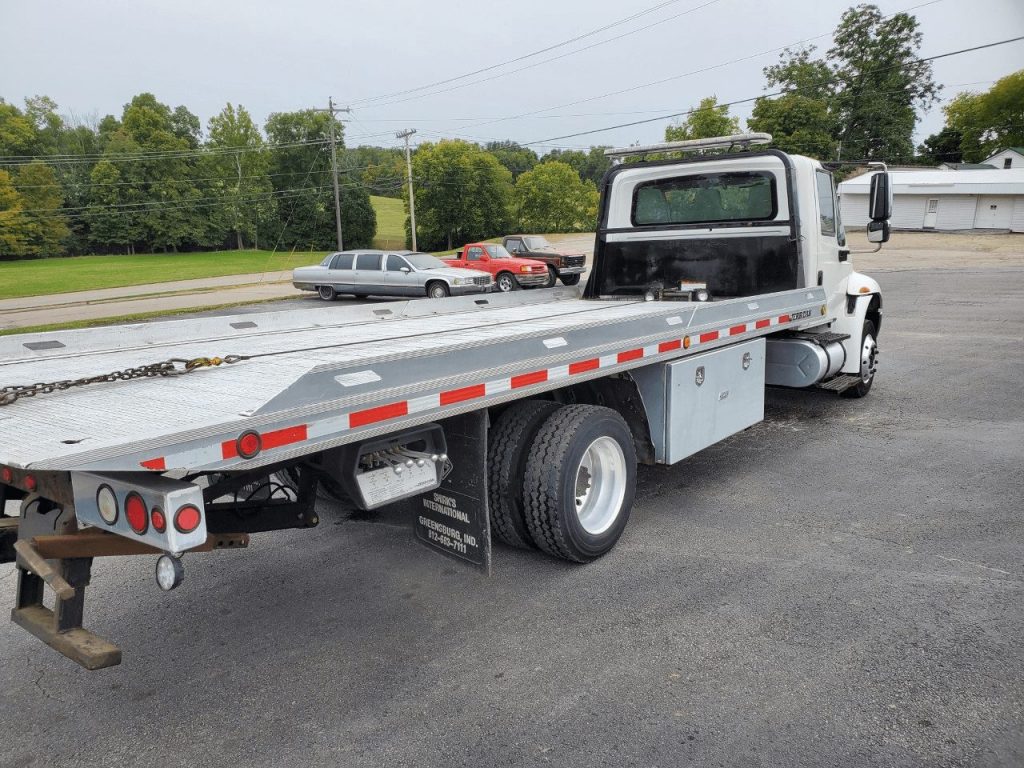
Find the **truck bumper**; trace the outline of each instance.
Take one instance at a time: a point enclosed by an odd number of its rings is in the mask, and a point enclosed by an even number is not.
[[[522,287],[542,287],[547,285],[549,279],[547,273],[527,274],[520,273],[515,275],[516,279]]]
[[[558,270],[559,276],[566,275],[579,274],[583,274],[586,270],[586,266],[580,266],[578,267],[569,267]]]

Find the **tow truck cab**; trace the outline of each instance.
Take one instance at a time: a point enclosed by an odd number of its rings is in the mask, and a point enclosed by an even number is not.
[[[820,336],[807,344],[841,343],[843,359],[839,373],[866,377],[877,352],[875,341],[881,325],[882,301],[878,282],[854,271],[831,172],[815,159],[769,149],[646,161],[644,156],[674,151],[727,149],[770,141],[766,134],[743,135],[607,151],[618,160],[640,157],[640,162],[619,162],[603,179],[592,275],[585,289],[586,298],[679,298],[681,287],[704,286],[708,300],[754,296],[820,285],[828,297],[820,326],[808,329]],[[875,176],[871,198],[873,222],[868,234],[872,243],[887,240],[892,197],[886,173]],[[807,387],[815,377],[799,376],[772,381],[767,383]],[[836,364],[833,353],[819,379]],[[770,343],[768,367],[773,368]]]

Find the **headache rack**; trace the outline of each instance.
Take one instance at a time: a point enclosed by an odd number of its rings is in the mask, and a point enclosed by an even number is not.
[[[717,137],[661,143],[648,145],[639,145],[605,150],[605,156],[619,162],[628,157],[643,157],[650,154],[663,153],[696,152],[714,149],[724,149],[728,151],[735,148],[746,149],[753,145],[769,144],[772,140],[772,135],[767,133],[744,133]]]

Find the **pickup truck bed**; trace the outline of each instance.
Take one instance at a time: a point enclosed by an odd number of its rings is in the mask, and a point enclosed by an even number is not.
[[[260,466],[475,409],[740,340],[815,324],[826,295],[820,287],[709,303],[582,300],[575,289],[242,315],[0,338],[0,386],[75,379],[178,358],[242,355],[253,358],[175,376],[100,383],[20,399],[0,409],[0,464],[39,470],[209,471]],[[248,460],[237,454],[236,439],[249,429],[261,434],[262,451]]]

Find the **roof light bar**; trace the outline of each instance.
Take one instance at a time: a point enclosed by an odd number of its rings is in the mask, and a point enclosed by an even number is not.
[[[621,159],[627,157],[642,156],[653,153],[698,151],[708,149],[740,147],[745,149],[752,145],[766,144],[772,142],[772,135],[768,133],[744,133],[717,137],[635,146],[605,150],[604,155],[613,159]]]

